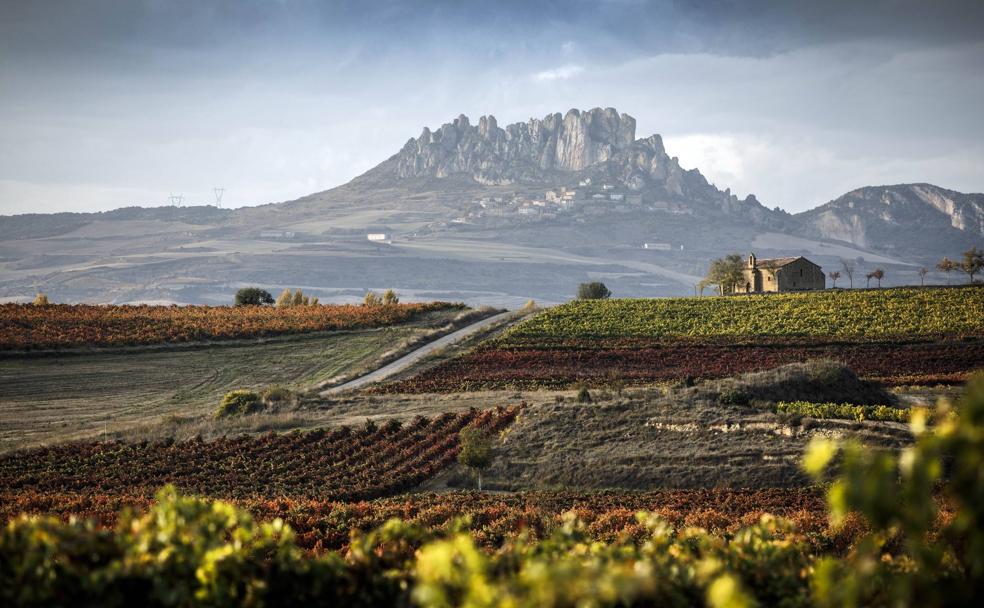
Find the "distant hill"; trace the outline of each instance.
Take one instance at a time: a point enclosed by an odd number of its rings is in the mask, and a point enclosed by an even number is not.
[[[931,256],[950,254],[956,249],[963,249],[984,243],[984,194],[966,194],[923,183],[859,188],[821,206],[794,216],[802,225],[802,231],[805,235],[848,242],[863,248],[910,257]]]
[[[396,288],[408,299],[442,299],[513,306],[532,298],[547,303],[570,299],[580,281],[602,280],[619,296],[689,295],[711,259],[729,253],[754,251],[761,257],[804,255],[830,269],[843,257],[887,268],[887,285],[918,282],[914,269],[982,242],[982,194],[966,195],[923,184],[859,189],[816,209],[796,215],[762,205],[753,194],[741,199],[709,182],[697,169],[685,170],[666,150],[659,134],[636,139],[636,119],[609,107],[557,113],[500,128],[494,116],[482,116],[475,125],[463,115],[433,130],[426,128],[388,159],[342,186],[290,201],[234,210],[201,207],[127,208],[103,213],[0,216],[0,299],[29,299],[39,289],[57,301],[226,303],[237,287],[249,284],[275,291],[297,286],[325,301],[359,301],[366,289]],[[393,242],[368,243],[367,232],[388,232]]]

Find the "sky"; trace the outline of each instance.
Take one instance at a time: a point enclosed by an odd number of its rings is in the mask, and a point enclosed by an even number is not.
[[[668,153],[722,188],[792,212],[806,210],[860,186],[924,181],[964,192],[984,192],[984,1],[839,0],[763,0],[535,2],[403,1],[316,2],[312,0],[0,0],[0,214],[106,210],[129,205],[158,206],[181,194],[185,204],[214,203],[213,187],[224,187],[223,206],[232,207],[289,200],[344,183],[397,152],[407,139],[459,116],[495,115],[501,125],[574,108],[614,107],[637,118],[637,137],[661,133]]]

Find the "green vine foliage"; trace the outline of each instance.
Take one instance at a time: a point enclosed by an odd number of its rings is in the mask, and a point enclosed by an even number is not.
[[[778,402],[774,408],[777,413],[800,415],[820,419],[840,419],[860,421],[869,420],[878,421],[909,422],[913,409],[900,408],[883,405],[860,405],[837,403],[817,403],[801,401],[795,402]]]
[[[816,565],[815,586],[817,604],[828,606],[894,605],[899,606],[944,606],[973,605],[976,599],[984,596],[984,376],[978,375],[968,385],[964,395],[956,407],[941,401],[934,415],[937,422],[932,430],[927,429],[928,414],[917,410],[911,423],[918,441],[899,455],[869,450],[854,442],[840,446],[827,440],[814,440],[805,456],[805,468],[819,480],[834,457],[840,458],[840,472],[828,491],[831,513],[835,523],[851,512],[861,513],[871,525],[871,531],[846,559],[821,558]],[[940,500],[953,508],[953,519],[941,523],[938,518]]]
[[[731,535],[715,535],[698,528],[675,528],[654,513],[638,513],[636,526],[611,543],[596,541],[573,511],[549,537],[535,542],[522,534],[495,551],[483,550],[466,531],[472,527],[466,519],[435,530],[393,519],[371,532],[353,531],[347,552],[312,555],[297,549],[291,529],[279,520],[260,524],[232,504],[180,495],[171,487],[161,490],[153,507],[143,514],[124,514],[115,530],[103,530],[91,523],[25,515],[7,524],[0,535],[0,606],[98,605],[103,606],[264,606],[277,605],[469,607],[610,606],[710,606],[716,608],[827,606],[965,606],[984,594],[984,379],[977,377],[957,404],[940,404],[932,428],[926,424],[927,413],[916,410],[911,423],[917,441],[899,454],[869,450],[857,444],[818,440],[811,444],[803,460],[804,470],[829,487],[830,514],[835,526],[862,519],[867,530],[849,551],[814,549],[790,522],[768,515]]]

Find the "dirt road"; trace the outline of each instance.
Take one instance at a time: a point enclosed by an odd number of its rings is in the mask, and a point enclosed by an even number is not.
[[[484,319],[460,329],[429,343],[378,369],[365,375],[340,385],[329,388],[319,393],[323,397],[354,389],[380,381],[413,365],[428,355],[442,348],[458,342],[483,329],[516,315],[516,311],[507,311]]]

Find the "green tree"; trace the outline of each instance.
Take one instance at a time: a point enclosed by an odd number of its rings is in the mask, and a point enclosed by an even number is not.
[[[956,266],[960,271],[968,275],[970,284],[974,282],[974,275],[980,272],[984,269],[984,251],[979,250],[976,246],[962,253],[962,261]]]
[[[490,466],[494,457],[494,438],[489,432],[483,429],[474,427],[468,427],[461,430],[459,434],[459,440],[461,448],[458,457],[458,462],[472,470],[477,476],[477,490],[482,491],[482,471]]]
[[[293,306],[300,306],[304,305],[304,296],[302,290],[298,287],[293,294],[292,302],[291,302]]]
[[[256,305],[262,305],[273,304],[274,301],[270,293],[262,289],[253,287],[239,289],[235,294],[235,306]]]
[[[957,269],[957,264],[953,261],[948,258],[949,257],[944,257],[937,265],[937,269],[942,272],[943,272],[946,277],[947,283],[949,286],[950,282],[950,275],[953,271]]]
[[[366,294],[363,301],[363,305],[369,307],[379,306],[382,305],[382,298],[375,292],[370,290]]]
[[[39,292],[36,296],[33,301],[33,305],[38,306],[45,306],[50,304],[49,300],[46,294]]]
[[[577,298],[582,300],[599,299],[606,299],[611,296],[611,292],[602,282],[591,282],[587,283],[581,283],[578,288]]]
[[[718,285],[719,294],[723,295],[734,292],[735,286],[741,283],[744,277],[744,259],[738,254],[731,254],[722,258],[715,259],[711,262],[706,277],[698,284],[701,294],[708,285]]]

